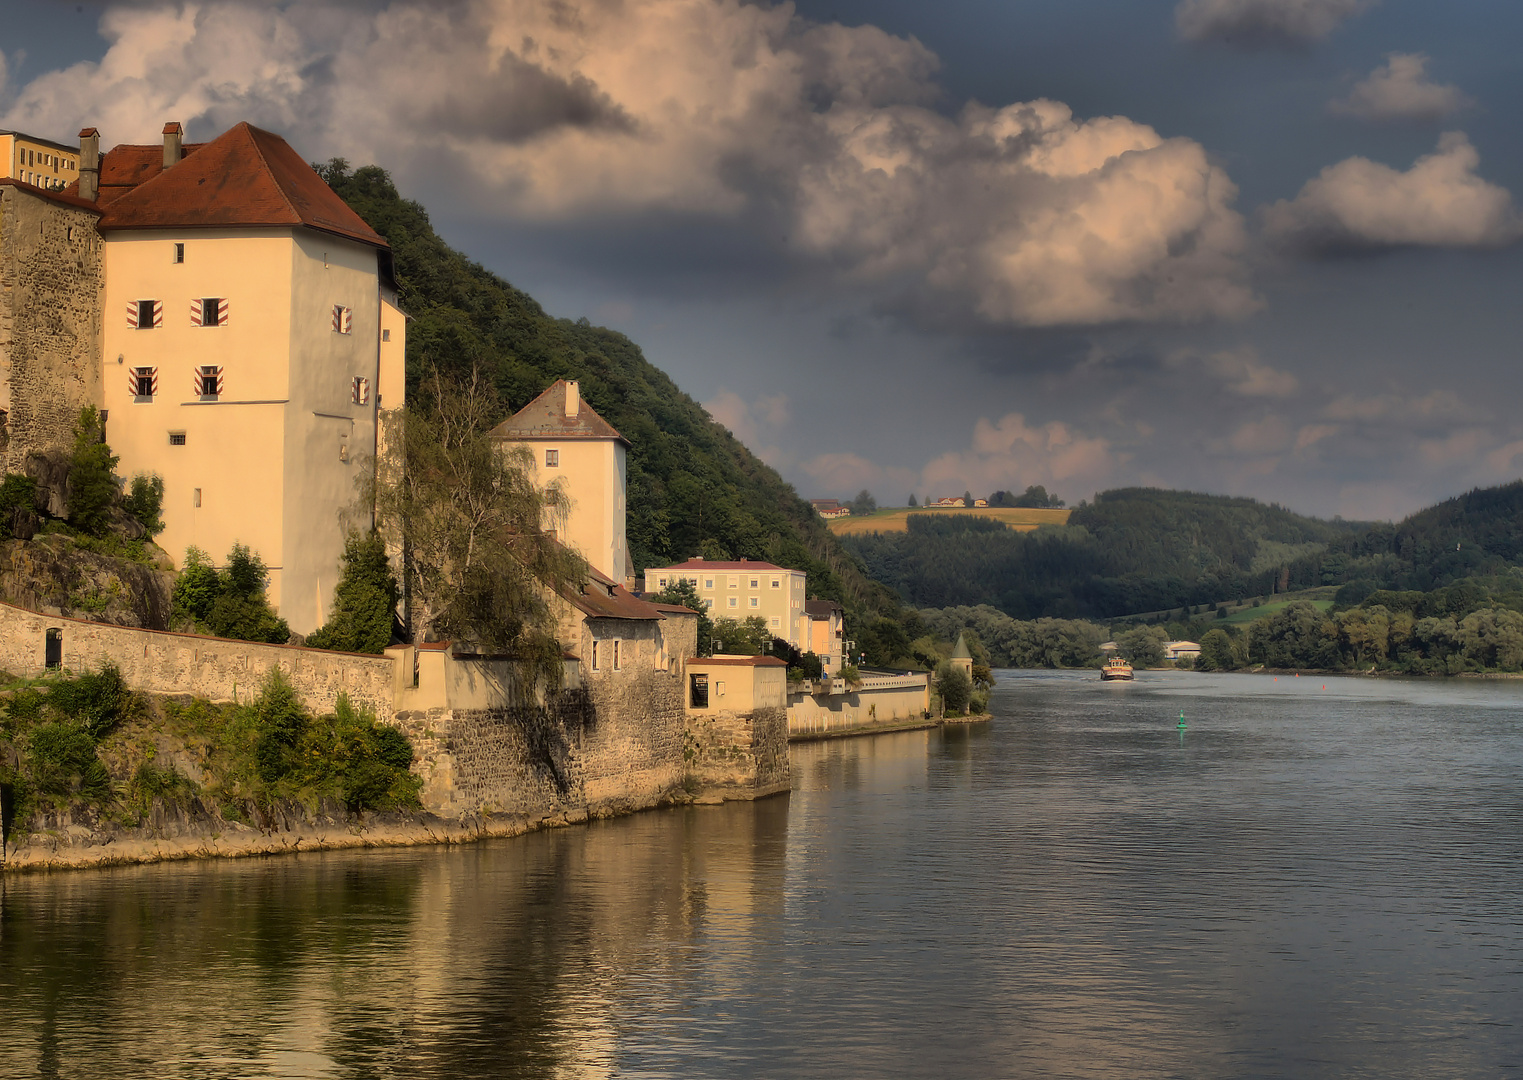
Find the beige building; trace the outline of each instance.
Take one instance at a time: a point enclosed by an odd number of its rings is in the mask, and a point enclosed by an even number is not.
[[[827,677],[832,676],[845,664],[844,614],[842,605],[836,601],[820,600],[808,600],[804,603],[808,628],[805,645],[799,647],[804,651],[814,653],[821,658],[822,666]]]
[[[561,540],[582,554],[590,566],[613,581],[623,583],[629,575],[626,533],[627,440],[581,399],[578,382],[559,379],[529,404],[493,430],[489,436],[504,445],[523,445],[532,452],[534,481],[542,487],[558,484],[571,504],[563,523],[545,523],[558,531]]]
[[[808,619],[804,611],[806,574],[802,571],[785,569],[770,563],[757,561],[712,561],[696,558],[679,564],[645,570],[645,592],[649,594],[661,591],[677,580],[693,581],[712,619],[729,618],[739,621],[754,616],[762,617],[773,635],[802,650],[807,650]]]
[[[122,477],[156,472],[165,482],[161,545],[178,562],[193,545],[220,562],[236,542],[248,545],[271,568],[269,597],[296,633],[308,633],[327,620],[344,542],[339,511],[356,504],[355,470],[376,451],[382,396],[388,410],[402,406],[405,321],[397,307],[388,246],[281,138],[242,123],[207,144],[183,144],[179,124],[169,124],[161,146],[120,146],[97,158],[95,129],[82,131],[80,195],[102,206],[99,228],[105,239],[101,404]]]
[[[61,190],[78,179],[79,149],[22,133],[11,131],[0,131],[0,179],[8,178],[49,190]]]

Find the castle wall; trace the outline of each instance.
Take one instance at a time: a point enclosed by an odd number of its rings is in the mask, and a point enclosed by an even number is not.
[[[104,287],[103,241],[96,229],[97,213],[49,200],[12,185],[0,185],[0,408],[6,415],[0,434],[0,458],[6,472],[21,472],[28,453],[64,450],[72,445],[74,425],[81,407],[101,404],[101,306]]]

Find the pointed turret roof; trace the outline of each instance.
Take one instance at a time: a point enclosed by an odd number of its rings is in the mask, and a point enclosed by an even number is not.
[[[965,634],[960,632],[954,647],[951,657],[953,659],[972,659],[972,655],[966,643]]]
[[[628,441],[581,398],[578,384],[574,381],[558,380],[522,409],[490,431],[489,438],[517,441],[523,440],[610,439],[630,445]]]
[[[116,147],[103,158],[102,192],[132,186],[106,203],[100,230],[213,227],[304,226],[382,248],[388,246],[280,136],[242,122],[207,144],[189,144],[186,155],[167,169],[162,168],[163,147]]]

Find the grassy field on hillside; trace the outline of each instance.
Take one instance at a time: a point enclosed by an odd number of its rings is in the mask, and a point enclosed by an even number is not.
[[[1292,597],[1264,604],[1256,608],[1250,606],[1234,612],[1217,621],[1218,623],[1240,625],[1266,618],[1281,611],[1298,599],[1306,600],[1319,610],[1325,612],[1334,605],[1332,599],[1307,599],[1303,597]]]
[[[942,509],[898,508],[881,510],[871,515],[835,519],[826,523],[831,532],[837,535],[897,532],[907,532],[907,520],[910,515],[928,515],[937,517],[964,516],[979,517],[1003,522],[1007,527],[1020,532],[1032,531],[1043,525],[1065,525],[1072,511],[1068,509],[1000,508],[946,508]]]

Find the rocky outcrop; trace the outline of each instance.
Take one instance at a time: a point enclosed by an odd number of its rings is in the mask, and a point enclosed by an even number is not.
[[[66,535],[43,535],[28,541],[0,541],[0,600],[36,611],[135,628],[168,630],[174,574],[165,555],[156,566],[106,556],[80,548]]]

